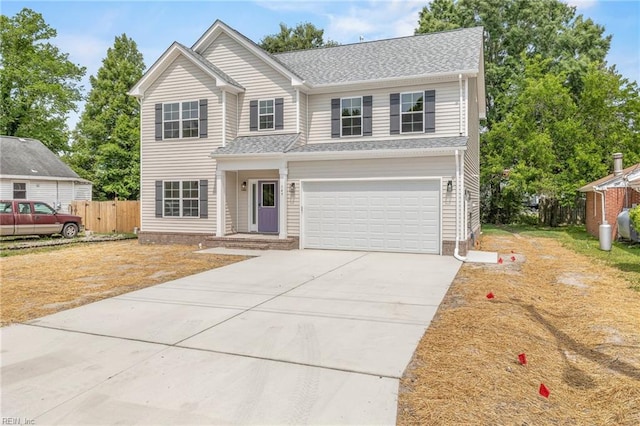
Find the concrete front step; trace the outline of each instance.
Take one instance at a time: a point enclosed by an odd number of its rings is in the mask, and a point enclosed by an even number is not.
[[[217,247],[240,249],[269,250],[290,250],[299,249],[298,238],[277,239],[275,238],[263,238],[257,237],[253,238],[243,237],[236,237],[231,236],[227,237],[208,237],[205,241],[204,246],[208,248]]]

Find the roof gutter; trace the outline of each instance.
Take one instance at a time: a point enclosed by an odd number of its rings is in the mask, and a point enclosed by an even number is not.
[[[397,77],[391,77],[373,80],[361,80],[337,83],[313,84],[307,81],[303,82],[312,89],[330,89],[362,84],[370,84],[374,83],[377,84],[395,82],[401,84],[411,80],[420,79],[424,80],[427,79],[434,79],[448,77],[456,79],[461,75],[465,77],[476,77],[479,73],[479,69],[469,69],[467,70],[462,70],[418,75]]]
[[[459,150],[464,151],[467,147],[448,148],[445,147],[441,148],[392,149],[376,150],[340,151],[297,152],[263,153],[231,154],[221,154],[211,153],[209,157],[221,160],[229,159],[229,160],[253,158],[267,159],[271,158],[278,159],[286,159],[290,161],[306,161],[330,159],[347,159],[370,158],[378,158],[422,156],[434,156],[440,154],[451,154]]]
[[[35,180],[58,181],[68,181],[80,183],[85,183],[92,184],[92,182],[88,180],[78,177],[59,177],[53,176],[31,175],[0,175],[1,178],[6,179],[10,179]]]

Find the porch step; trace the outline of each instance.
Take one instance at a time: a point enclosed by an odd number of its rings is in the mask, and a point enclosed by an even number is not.
[[[239,249],[268,250],[290,250],[299,249],[298,238],[289,238],[285,239],[269,238],[269,239],[257,237],[253,238],[228,236],[230,237],[208,237],[205,241],[203,245],[208,248],[219,247]]]

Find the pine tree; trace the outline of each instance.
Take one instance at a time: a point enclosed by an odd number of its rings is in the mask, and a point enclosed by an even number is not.
[[[91,88],[83,113],[74,133],[73,151],[70,160],[72,167],[83,177],[94,182],[94,199],[135,199],[139,197],[140,148],[139,117],[139,105],[136,99],[126,93],[141,78],[145,67],[142,55],[138,50],[135,41],[123,34],[116,38],[113,47],[109,48],[100,68],[95,76],[90,77]]]

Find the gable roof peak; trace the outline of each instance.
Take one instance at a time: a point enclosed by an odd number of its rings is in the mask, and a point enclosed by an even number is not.
[[[217,67],[196,52],[176,41],[174,41],[170,46],[154,63],[145,73],[139,81],[129,90],[128,94],[137,97],[143,97],[144,93],[178,56],[181,55],[191,62],[212,78],[215,79],[216,86],[234,93],[238,93],[244,91],[244,87]]]

